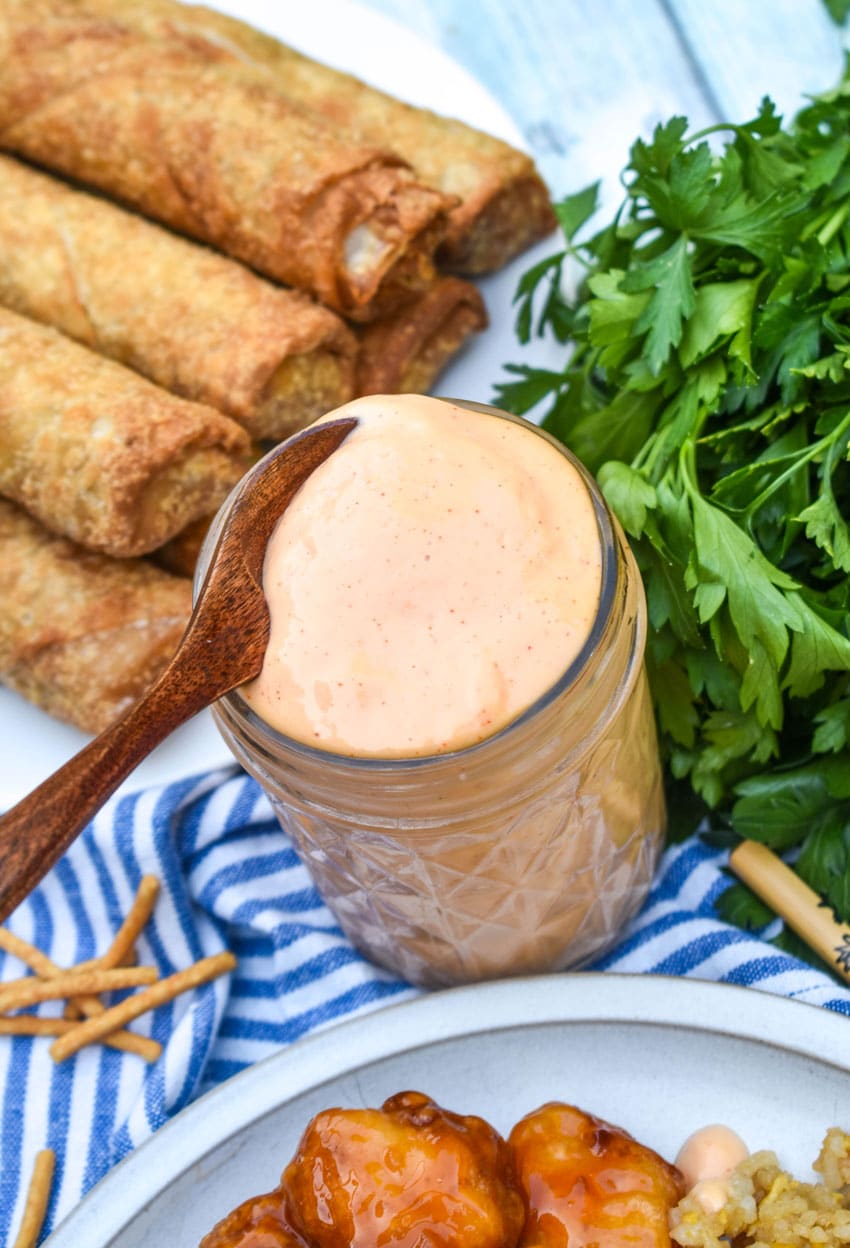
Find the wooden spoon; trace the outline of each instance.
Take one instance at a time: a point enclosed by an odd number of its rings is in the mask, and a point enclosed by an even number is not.
[[[56,862],[132,769],[175,728],[230,690],[259,675],[270,635],[269,613],[262,587],[262,569],[266,547],[276,522],[304,481],[342,442],[358,422],[352,417],[319,424],[281,445],[252,469],[237,489],[208,566],[207,573],[183,637],[170,664],[141,700],[0,819],[0,923],[4,920]]]

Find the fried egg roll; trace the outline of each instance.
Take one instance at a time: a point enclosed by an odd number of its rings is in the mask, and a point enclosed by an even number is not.
[[[129,366],[168,390],[224,411],[258,439],[281,439],[353,397],[356,340],[340,318],[302,293],[279,288],[234,261],[7,156],[0,156],[0,304],[55,328],[96,351]]]
[[[155,40],[123,17],[120,5],[105,15],[93,0],[0,0],[0,146],[102,191],[288,285],[301,289],[353,319],[367,319],[392,309],[433,277],[432,253],[445,232],[447,197],[419,183],[401,158],[380,147],[346,138],[318,115],[284,97],[270,73],[247,72],[230,53],[215,50],[206,40]]]
[[[50,529],[93,550],[124,557],[152,551],[195,519],[216,509],[243,472],[250,441],[241,427],[214,409],[180,399],[112,361],[104,359],[53,330],[0,307],[0,493],[22,505]]]
[[[422,182],[459,199],[450,213],[447,232],[438,256],[445,266],[470,275],[493,271],[556,228],[549,193],[529,156],[502,141],[465,124],[399,101],[350,75],[317,62],[235,18],[201,6],[180,4],[173,0],[96,0],[108,13],[119,7],[125,18],[144,25],[150,31],[197,46],[202,39],[213,52],[229,51],[245,63],[272,71],[288,98],[313,110],[350,135],[355,142],[384,145],[405,159]]]
[[[170,575],[144,560],[118,560],[90,552],[52,534],[15,504],[0,498],[0,565],[3,569],[3,610],[0,614],[0,681],[49,713],[93,734],[101,731],[134,703],[165,667],[177,647],[191,612],[191,581]]]
[[[357,375],[357,394],[427,393],[439,375],[472,334],[486,328],[487,316],[482,296],[474,285],[457,277],[447,276],[439,279],[425,294],[417,297],[393,316],[376,321],[359,331],[360,345]]]
[[[175,575],[189,577],[193,576],[205,537],[214,516],[210,515],[196,520],[185,529],[151,554],[151,558],[158,566]]]

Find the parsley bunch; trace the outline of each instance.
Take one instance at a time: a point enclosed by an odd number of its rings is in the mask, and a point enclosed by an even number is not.
[[[796,857],[796,870],[850,921],[850,162],[850,74],[835,90],[812,101],[786,128],[767,98],[755,120],[688,135],[686,118],[674,118],[631,148],[623,204],[610,224],[581,243],[576,239],[597,209],[598,185],[555,205],[568,245],[526,273],[518,290],[520,340],[548,326],[566,346],[562,373],[508,365],[515,379],[499,387],[500,404],[520,414],[545,401],[544,426],[571,448],[594,473],[632,543],[645,582],[650,623],[647,663],[667,771],[672,827],[689,831],[707,812],[714,835],[750,837]],[[727,894],[726,912],[737,921],[759,926],[766,914],[741,886]],[[566,266],[582,270],[576,294],[564,292]]]

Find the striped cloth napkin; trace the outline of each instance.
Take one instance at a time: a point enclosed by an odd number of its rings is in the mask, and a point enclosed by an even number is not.
[[[287,1043],[338,1020],[414,996],[419,991],[365,961],[346,940],[317,893],[256,783],[239,771],[229,770],[114,799],[9,922],[11,931],[38,946],[61,965],[104,953],[128,909],[142,875],[155,873],[163,884],[154,915],[138,945],[139,962],[155,964],[164,975],[228,947],[239,958],[236,972],[161,1007],[132,1026],[164,1043],[163,1057],[151,1067],[135,1056],[97,1046],[55,1066],[44,1038],[0,1037],[0,1245],[13,1243],[35,1154],[49,1146],[57,1156],[46,1234],[114,1164],[196,1096]],[[593,969],[689,976],[751,986],[850,1014],[850,991],[763,941],[719,922],[713,904],[730,881],[723,871],[725,856],[695,839],[667,850],[649,899],[616,948]],[[17,958],[0,953],[0,980],[10,980],[27,972]],[[39,1007],[44,1015],[61,1011],[56,1003]]]

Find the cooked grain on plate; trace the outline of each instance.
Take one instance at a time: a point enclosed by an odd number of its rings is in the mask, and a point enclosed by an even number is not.
[[[176,394],[220,409],[259,439],[281,439],[352,397],[356,340],[340,318],[302,293],[281,288],[261,278],[241,264],[10,157],[0,155],[0,304],[59,330],[97,352],[121,362]]]
[[[89,548],[123,558],[152,551],[196,518],[216,508],[244,471],[250,441],[242,428],[214,409],[179,398],[48,328],[0,307],[0,493],[22,505],[52,530]]]
[[[394,314],[358,328],[359,346],[356,388],[357,394],[426,393],[471,335],[484,329],[487,324],[487,315],[482,296],[476,286],[455,276],[443,276]]]
[[[0,498],[0,565],[3,569],[3,610],[0,614],[0,681],[49,713],[91,733],[100,731],[136,702],[172,657],[191,613],[191,582],[160,570],[144,560],[114,559],[85,551],[66,540],[51,534],[12,502]]]
[[[359,142],[391,148],[408,162],[422,182],[459,199],[449,213],[448,231],[439,251],[441,261],[460,272],[475,274],[493,271],[556,228],[550,196],[530,157],[503,141],[456,120],[402,102],[351,75],[321,64],[236,18],[198,5],[182,5],[173,0],[94,0],[102,13],[121,13],[123,20],[140,23],[151,33],[167,39],[182,40],[196,50],[203,39],[213,55],[227,51],[244,62],[273,72],[287,97],[315,111]]]
[[[120,5],[106,16],[84,0],[0,0],[0,146],[97,188],[180,231],[216,247],[283,283],[305,290],[352,319],[368,319],[392,308],[434,276],[432,254],[445,233],[449,197],[420,183],[401,158],[381,147],[347,138],[318,116],[284,97],[271,74],[245,70],[227,51],[216,54],[207,41],[157,40],[123,18]]]
[[[767,1245],[773,1248],[837,1248],[850,1242],[850,1134],[834,1126],[827,1132],[814,1169],[822,1176],[819,1183],[802,1182],[780,1167],[776,1152],[764,1150],[752,1154],[737,1166],[726,1183],[727,1198],[721,1205],[701,1198],[699,1183],[671,1212],[671,1237],[682,1248],[726,1248],[730,1241],[738,1248]]]

